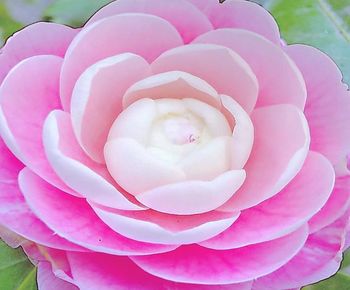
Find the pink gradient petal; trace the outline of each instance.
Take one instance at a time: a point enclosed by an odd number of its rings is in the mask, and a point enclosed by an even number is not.
[[[110,290],[114,289],[123,290],[135,289],[152,290],[164,290],[168,289],[179,290],[251,290],[252,282],[228,285],[209,285],[187,284],[177,283],[162,279],[149,274],[141,269],[127,257],[114,256],[95,253],[87,254],[68,253],[68,258],[72,267],[73,277],[80,289],[89,290]]]
[[[346,85],[342,83],[342,74],[332,59],[322,52],[315,48],[303,45],[292,45],[284,48],[290,57],[295,61],[302,73],[306,83],[308,95],[305,111],[306,117],[310,126],[311,142],[310,148],[323,154],[336,166],[345,164],[346,157],[350,150],[350,93],[347,89]],[[339,174],[343,173],[345,168],[342,169]],[[346,174],[349,171],[345,170]]]
[[[9,38],[6,44],[2,49],[0,55],[0,85],[5,77],[14,66],[21,61],[27,58],[38,55],[56,55],[62,57],[64,56],[68,46],[78,31],[63,25],[52,23],[39,22],[28,26],[13,35],[13,36]]]
[[[253,206],[275,195],[294,178],[301,168],[307,155],[309,148],[310,138],[306,119],[302,112],[294,106],[290,105],[277,105],[256,109],[254,110],[251,116],[255,132],[254,143],[251,155],[245,167],[247,178],[240,190],[224,205],[219,210],[235,211]]]
[[[202,242],[201,245],[208,248],[221,250],[226,249],[238,248],[278,238],[293,231],[302,225],[319,210],[327,201],[333,188],[334,182],[334,169],[327,159],[318,153],[310,152],[301,171],[296,176],[279,194],[268,200],[250,209],[243,211],[238,219],[228,230],[209,240]]]
[[[350,190],[349,192],[350,184],[350,176],[345,176],[336,178],[335,185],[334,189],[330,197],[330,198],[326,204],[309,222],[310,231],[311,233],[316,232],[334,222],[342,216],[349,209],[350,205]]]
[[[116,138],[106,143],[105,150],[105,157],[109,171],[115,180],[120,186],[131,194],[136,196],[142,192],[149,190],[155,187],[162,186],[171,183],[184,181],[186,178],[185,174],[178,166],[170,164],[165,161],[158,159],[150,154],[145,147],[136,141],[130,138]]]
[[[56,233],[70,241],[94,251],[120,255],[129,255],[150,254],[173,250],[175,246],[170,246],[143,243],[126,238],[113,231],[102,222],[94,213],[86,201],[63,193],[50,185],[29,170],[22,170],[18,182],[28,204],[35,214]]]
[[[123,13],[142,13],[156,15],[170,22],[178,31],[186,44],[197,36],[206,32],[212,29],[212,25],[205,15],[202,13],[195,7],[187,1],[181,0],[174,1],[168,0],[132,0],[134,1],[126,0],[121,0],[111,3],[100,10],[88,21],[87,25],[88,25],[104,18]]]
[[[5,79],[0,88],[0,104],[4,119],[1,128],[1,133],[4,140],[9,147],[15,154],[19,152],[18,158],[34,171],[46,180],[61,189],[70,193],[72,192],[58,177],[53,171],[50,166],[45,155],[42,142],[42,129],[44,121],[50,111],[60,107],[59,94],[59,78],[62,61],[61,57],[53,56],[36,56],[24,60],[12,69]]]
[[[246,175],[244,170],[234,170],[223,173],[211,181],[190,181],[171,184],[160,187],[138,194],[136,197],[140,202],[148,207],[161,212],[179,215],[188,215],[204,213],[215,209],[222,205],[233,196],[243,183]]]
[[[203,222],[200,218],[194,217],[194,221],[190,221],[189,218],[178,216],[179,221],[183,222],[182,226],[175,229],[171,224],[176,217],[170,218],[166,216],[164,221],[159,221],[163,214],[154,214],[146,212],[131,214],[111,210],[91,204],[97,215],[111,228],[117,232],[129,238],[140,241],[152,243],[157,243],[166,245],[179,244],[190,244],[202,241],[212,237],[227,229],[238,217],[239,213],[223,216],[213,214],[216,219]]]
[[[114,121],[122,110],[122,98],[127,89],[134,83],[146,77],[150,74],[150,69],[148,64],[142,57],[129,53],[125,53],[105,59],[96,63],[90,67],[80,76],[74,88],[71,103],[71,112],[74,131],[81,146],[90,157],[97,162],[104,163],[103,148],[106,142],[109,130]]]
[[[226,111],[227,119],[232,119],[233,121],[232,149],[231,156],[231,169],[240,169],[244,167],[250,155],[253,146],[254,138],[254,128],[251,120],[248,114],[242,108],[238,103],[229,96],[223,95],[220,96],[223,107]]]
[[[280,44],[280,37],[278,25],[274,19],[269,13],[269,12],[255,3],[249,1],[239,0],[227,0],[223,3],[219,3],[219,1],[213,0],[187,0],[194,4],[202,11],[206,14],[216,29],[221,28],[239,28],[252,31],[256,33],[260,34],[276,44]]]
[[[79,290],[79,288],[78,287],[59,278],[55,276],[49,263],[45,262],[40,262],[38,266],[38,272],[37,276],[38,286],[40,290]]]
[[[0,213],[0,224],[6,228],[26,239],[51,247],[68,250],[83,250],[82,248],[67,241],[56,234],[52,231],[41,221],[37,218],[29,208],[24,199],[22,194],[19,189],[17,181],[18,175],[23,166],[13,155],[7,148],[1,139],[0,140]]]
[[[164,98],[178,99],[191,98],[199,100],[209,104],[209,105],[220,108],[221,104],[216,90],[203,80],[190,74],[180,71],[172,71],[164,73],[157,74],[136,83],[128,89],[123,98],[123,108],[127,107],[134,102],[143,98],[157,99]]]
[[[238,249],[223,251],[212,250],[196,245],[183,246],[171,252],[157,255],[130,257],[135,263],[148,273],[171,281],[188,283],[209,284],[226,284],[246,282],[274,271],[286,263],[299,251],[306,241],[307,235],[307,227],[303,227],[291,234],[279,239]]]
[[[126,210],[138,210],[143,209],[126,198],[114,185],[114,183],[105,166],[94,162],[84,153],[78,144],[73,132],[70,115],[62,111],[52,111],[45,122],[43,134],[44,144],[46,153],[51,165],[57,173],[67,184],[85,197],[97,203],[108,206]]]
[[[123,14],[111,17],[105,18],[84,28],[73,41],[68,50],[65,59],[62,69],[61,82],[61,98],[63,106],[69,112],[72,91],[75,84],[82,72],[92,64],[102,59],[115,55],[126,52],[134,53],[143,57],[148,61],[152,61],[163,52],[169,49],[183,44],[181,37],[173,26],[168,22],[158,17],[150,15],[133,13],[134,14]]]
[[[288,263],[273,273],[257,280],[255,285],[258,290],[277,290],[295,288],[314,283],[327,278],[334,274],[339,268],[342,258],[342,253],[346,230],[346,226],[348,223],[348,218],[344,217],[333,224],[322,230],[309,236],[305,245],[297,255]]]
[[[193,43],[199,43],[223,45],[231,49],[240,55],[249,65],[256,76],[259,84],[259,94],[257,103],[257,107],[278,104],[292,104],[303,110],[305,105],[307,93],[303,77],[296,65],[280,46],[272,43],[263,37],[254,33],[248,31],[236,29],[220,29],[209,32],[198,37]],[[246,19],[253,23],[250,16]]]
[[[235,52],[225,47],[207,44],[197,44],[193,45],[183,46],[168,51],[164,53],[151,64],[153,73],[158,73],[177,70],[186,72],[194,75],[206,81],[216,89],[220,93],[229,95],[235,99],[246,111],[250,112],[254,107],[257,99],[258,91],[258,83],[255,76],[247,63]]]

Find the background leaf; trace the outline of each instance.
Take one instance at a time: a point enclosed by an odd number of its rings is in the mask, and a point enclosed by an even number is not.
[[[350,83],[350,0],[273,0],[265,3],[267,8],[271,11],[273,15],[276,19],[280,27],[283,36],[288,43],[305,43],[319,48],[333,58],[343,72],[345,82]]]
[[[0,239],[0,290],[37,290],[36,275],[36,268],[28,259],[21,248],[13,249],[8,246],[2,241]]]

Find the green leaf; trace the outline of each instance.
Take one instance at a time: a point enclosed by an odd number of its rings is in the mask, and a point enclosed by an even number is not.
[[[28,259],[21,248],[17,249],[10,248],[10,247],[0,240],[0,280],[1,290],[37,290],[36,275],[36,268]]]
[[[350,281],[350,276],[347,275],[340,272],[339,273],[332,277],[317,284],[302,288],[304,289],[302,290],[345,290],[349,289]]]
[[[20,29],[22,26],[21,24],[12,19],[8,13],[4,3],[0,1],[0,48],[2,44],[2,40],[5,40],[10,36],[16,31]]]
[[[311,45],[320,49],[333,58],[343,72],[344,81],[350,84],[350,0],[345,0],[272,0],[268,2],[266,7],[269,8],[280,26],[283,38],[289,43],[302,43]]]
[[[112,1],[110,0],[56,0],[53,4],[48,7],[44,13],[45,20],[49,20],[58,23],[60,23],[76,27],[82,26],[96,11],[105,5]]]

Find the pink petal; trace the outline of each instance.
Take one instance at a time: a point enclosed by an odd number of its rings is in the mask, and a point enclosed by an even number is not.
[[[303,75],[306,83],[308,95],[305,112],[310,127],[311,141],[311,149],[319,152],[325,155],[334,165],[338,166],[345,164],[346,156],[350,151],[350,93],[347,89],[347,86],[342,83],[342,74],[334,62],[325,54],[315,48],[303,45],[292,45],[285,48],[286,51],[297,64]],[[343,167],[341,171],[345,171]]]
[[[73,132],[70,115],[62,111],[52,111],[45,122],[43,135],[45,150],[50,163],[53,168],[62,179],[67,184],[85,197],[97,203],[108,206],[126,210],[138,210],[143,209],[127,199],[114,185],[114,183],[105,166],[94,162],[84,153],[78,144]]]
[[[333,191],[329,199],[326,204],[309,222],[310,231],[311,233],[316,232],[334,222],[342,216],[349,209],[350,205],[350,190],[349,192],[350,184],[350,176],[340,177],[336,178],[335,186]]]
[[[189,218],[178,216],[178,222],[175,217],[169,217],[163,214],[154,214],[147,212],[138,213],[134,212],[128,213],[124,213],[120,211],[112,210],[91,204],[97,215],[112,229],[126,237],[139,241],[168,245],[177,244],[190,244],[202,241],[212,237],[227,229],[237,218],[239,214],[222,215],[218,214],[208,215],[214,217],[212,221],[193,216],[194,222]],[[179,226],[175,229],[174,223],[184,223],[181,227]],[[163,221],[159,220],[163,217]]]
[[[170,71],[172,72],[163,73],[155,75],[140,81],[131,86],[123,97],[123,108],[127,107],[132,103],[143,98],[157,99],[164,98],[178,99],[191,98],[199,100],[209,104],[209,105],[220,108],[220,100],[214,88],[201,79],[190,74],[180,71]]]
[[[40,290],[58,290],[56,289],[63,290],[78,290],[78,288],[72,284],[65,281],[56,277],[52,271],[50,264],[46,262],[40,262],[38,268],[38,275],[37,273],[38,286]]]
[[[251,120],[248,114],[240,106],[237,102],[230,97],[225,95],[221,95],[221,100],[223,107],[226,111],[227,120],[232,119],[233,121],[232,150],[231,155],[231,169],[240,169],[244,167],[250,155],[253,146],[254,138],[254,128]]]
[[[6,45],[2,48],[0,56],[0,85],[11,69],[18,63],[26,58],[37,55],[56,55],[62,57],[64,56],[68,46],[78,31],[67,26],[51,23],[40,22],[28,26],[24,29],[16,33],[7,41]]]
[[[120,255],[127,255],[150,254],[173,250],[176,246],[169,246],[153,244],[149,244],[131,240],[122,236],[108,228],[94,213],[85,200],[80,199],[63,193],[41,179],[29,170],[23,170],[20,175],[19,180],[20,186],[28,204],[36,215],[56,233],[61,236],[72,242],[85,247],[94,251]]]
[[[71,265],[74,279],[80,288],[86,290],[107,290],[118,289],[123,290],[134,289],[153,290],[157,289],[162,290],[168,289],[185,290],[251,290],[251,282],[239,284],[227,285],[209,285],[187,284],[177,283],[161,279],[155,276],[149,274],[141,269],[126,257],[107,255],[95,253],[87,254],[68,253],[68,257]]]
[[[197,45],[191,45],[183,46],[167,51],[154,61],[151,66],[154,73],[158,73],[177,70],[187,72],[196,76],[206,81],[216,89],[220,93],[229,95],[235,99],[246,111],[250,112],[255,105],[258,92],[258,83],[254,74],[248,65],[238,54],[227,48],[215,45]]]
[[[88,68],[79,78],[73,90],[71,111],[74,130],[80,144],[87,154],[94,160],[100,163],[104,163],[103,147],[105,145],[110,128],[116,118],[122,110],[122,98],[127,89],[134,83],[146,77],[150,74],[150,69],[148,64],[142,57],[132,54],[127,53],[111,57],[98,62]]]
[[[198,37],[193,43],[199,43],[223,45],[231,49],[240,55],[249,65],[256,76],[259,84],[259,94],[257,104],[258,107],[277,104],[292,104],[303,110],[306,100],[306,90],[304,81],[302,75],[294,63],[282,49],[282,48],[272,43],[263,37],[254,33],[245,30],[233,29],[222,29],[209,32]],[[253,23],[252,18],[248,16],[247,20]]]
[[[294,256],[304,244],[307,237],[307,228],[303,227],[289,235],[279,239],[238,249],[224,251],[220,251],[208,249],[195,245],[183,246],[171,252],[157,255],[130,257],[137,265],[147,272],[158,277],[172,281],[185,283],[212,284],[228,284],[245,282],[270,273],[282,266]]]
[[[227,0],[221,4],[216,0],[187,0],[194,4],[207,15],[215,28],[239,28],[252,31],[256,33],[260,34],[276,44],[280,43],[279,29],[274,19],[267,10],[256,4],[249,1],[237,0]]]
[[[234,170],[223,173],[211,181],[189,181],[180,183],[176,183],[163,186],[138,194],[136,197],[140,202],[148,207],[161,212],[179,215],[188,215],[204,213],[215,209],[222,205],[233,196],[243,183],[246,175],[244,170]]]
[[[302,167],[309,149],[310,138],[306,120],[302,112],[294,106],[288,105],[275,105],[254,110],[251,116],[254,125],[255,135],[253,148],[249,159],[245,167],[247,174],[246,180],[241,188],[220,210],[235,211],[253,206],[275,195],[292,180]]]
[[[281,192],[272,198],[250,209],[243,211],[238,219],[228,230],[209,240],[202,242],[201,245],[209,248],[221,250],[226,249],[238,248],[275,239],[293,231],[302,225],[311,217],[320,210],[323,205],[327,202],[333,187],[334,181],[334,171],[332,166],[327,159],[318,153],[310,152],[301,171],[296,176]]]
[[[345,227],[348,222],[346,218],[344,218],[329,226],[320,231],[309,236],[305,245],[297,255],[288,263],[275,272],[260,279],[258,279],[255,285],[257,290],[278,290],[282,289],[295,288],[314,283],[327,278],[334,274],[339,268],[342,257],[342,251],[345,235]]]
[[[83,29],[73,41],[68,50],[65,59],[62,69],[61,82],[61,99],[64,108],[69,112],[71,95],[75,84],[82,72],[92,64],[102,59],[122,53],[127,52],[134,53],[143,57],[148,61],[152,61],[163,52],[169,49],[183,44],[181,37],[173,26],[165,20],[155,16],[135,13],[136,14],[124,14],[102,19]]]
[[[56,56],[35,56],[25,60],[12,69],[5,79],[0,88],[0,104],[4,119],[1,128],[1,132],[2,136],[9,147],[14,153],[20,153],[16,156],[35,172],[43,178],[61,189],[68,192],[72,192],[58,177],[53,171],[46,158],[43,147],[42,140],[42,129],[44,121],[50,111],[60,107],[59,94],[59,77],[62,61],[62,59]]]
[[[167,0],[135,0],[131,1],[127,0],[121,0],[111,3],[100,10],[88,21],[87,25],[88,25],[104,18],[123,13],[142,13],[156,15],[170,22],[178,31],[186,44],[197,36],[212,29],[212,25],[205,15],[202,13],[193,5],[183,0],[177,0],[176,2]]]
[[[35,216],[26,203],[18,187],[17,181],[18,175],[23,166],[10,152],[6,147],[2,140],[0,139],[0,211],[0,224],[22,237],[40,244],[61,249],[70,250],[83,250],[82,248],[69,242],[57,235],[52,231],[41,221]]]

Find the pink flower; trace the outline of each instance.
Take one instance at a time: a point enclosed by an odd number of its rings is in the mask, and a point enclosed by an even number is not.
[[[303,45],[282,46],[277,25],[267,11],[248,1],[228,0],[221,4],[214,0],[118,0],[102,9],[80,30],[56,24],[40,23],[29,26],[12,37],[2,50],[0,58],[0,129],[2,137],[0,179],[0,223],[11,231],[5,235],[13,246],[22,244],[29,256],[39,264],[38,279],[40,290],[61,289],[103,290],[120,289],[200,289],[278,290],[296,288],[328,277],[338,270],[349,224],[350,180],[346,159],[350,149],[350,97],[339,70],[329,57],[314,48]]]

